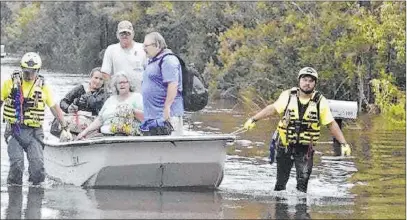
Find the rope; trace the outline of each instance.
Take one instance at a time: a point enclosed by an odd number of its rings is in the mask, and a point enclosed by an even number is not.
[[[232,135],[237,135],[243,133],[247,131],[245,128],[240,128],[230,133]]]
[[[20,135],[20,124],[23,123],[24,117],[23,112],[23,107],[24,97],[21,85],[17,85],[17,87],[15,91],[16,92],[14,98],[14,103],[16,118],[17,119],[13,130],[14,134]]]
[[[333,141],[326,141],[324,142],[315,142],[318,144],[333,144]]]

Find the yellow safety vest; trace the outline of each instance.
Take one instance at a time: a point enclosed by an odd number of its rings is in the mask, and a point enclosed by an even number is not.
[[[278,126],[278,130],[280,138],[282,145],[286,147],[290,144],[297,144],[306,145],[310,144],[311,139],[314,144],[319,138],[320,134],[320,126],[319,105],[322,95],[317,91],[314,92],[309,102],[304,106],[302,108],[304,112],[302,118],[300,118],[300,114],[299,105],[302,105],[298,99],[298,88],[294,87],[291,90],[287,107],[285,109],[283,118],[279,121]]]
[[[42,96],[43,94],[42,85],[43,87],[43,77],[39,75],[37,79],[34,83],[32,90],[29,95],[29,97],[24,97],[24,101],[21,106],[22,107],[21,112],[23,115],[23,124],[30,127],[39,127],[43,124],[44,116],[45,104]],[[17,118],[15,105],[15,96],[17,92],[17,89],[14,82],[12,90],[9,95],[5,100],[3,115],[4,119],[11,124],[17,123]],[[42,80],[38,83],[37,80]],[[21,77],[20,80],[21,83]]]

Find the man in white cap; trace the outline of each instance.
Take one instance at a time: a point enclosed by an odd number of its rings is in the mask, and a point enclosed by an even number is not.
[[[103,59],[103,63],[101,68],[101,72],[104,73],[105,78],[109,78],[116,73],[122,71],[129,73],[132,77],[136,86],[135,92],[141,92],[141,84],[144,67],[147,61],[146,54],[143,48],[143,44],[133,41],[134,35],[133,25],[128,20],[123,20],[118,24],[117,33],[117,37],[120,42],[115,44],[109,45],[106,50]]]

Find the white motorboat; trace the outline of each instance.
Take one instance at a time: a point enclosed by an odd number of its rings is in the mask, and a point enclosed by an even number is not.
[[[235,141],[235,135],[194,135],[192,136],[138,136],[134,137],[124,136],[115,136],[61,143],[57,141],[45,141],[44,158],[45,168],[49,177],[65,183],[88,187],[196,187],[215,188],[219,186],[222,181],[226,154],[226,143]]]

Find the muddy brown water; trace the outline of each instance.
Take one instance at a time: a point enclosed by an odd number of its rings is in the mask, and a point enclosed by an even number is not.
[[[225,164],[225,178],[217,191],[179,190],[175,191],[165,190],[103,189],[87,189],[55,182],[48,178],[40,188],[27,185],[27,169],[24,174],[24,186],[8,186],[6,182],[9,166],[6,145],[1,137],[1,218],[47,219],[80,218],[170,218],[179,219],[183,218],[236,219],[358,219],[406,219],[405,188],[406,173],[405,164],[406,135],[405,126],[395,126],[380,116],[373,117],[362,115],[357,120],[345,122],[344,135],[353,145],[353,158],[343,160],[333,157],[331,144],[321,144],[316,147],[315,163],[307,194],[296,192],[295,170],[293,170],[285,192],[273,192],[277,165],[268,163],[267,152],[271,130],[275,128],[276,118],[259,122],[255,130],[240,134],[236,143],[228,147],[228,154]],[[237,130],[251,113],[239,109],[232,103],[219,101],[209,105],[204,111],[187,116],[186,120],[192,123],[184,128],[206,133],[229,133]],[[57,101],[75,85],[84,81],[85,77],[57,72],[41,71],[46,78],[46,82],[52,85]],[[18,67],[6,63],[2,58],[1,73],[2,82]],[[324,127],[320,141],[332,141],[328,131]],[[53,118],[48,110],[44,130],[49,131],[48,123]],[[4,134],[4,124],[1,125],[1,134]]]

